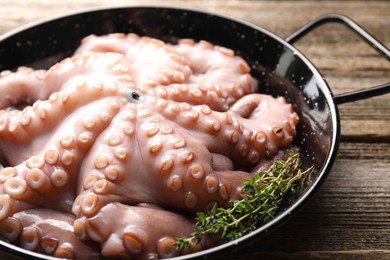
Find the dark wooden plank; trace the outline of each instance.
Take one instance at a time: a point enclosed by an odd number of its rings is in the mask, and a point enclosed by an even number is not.
[[[228,259],[390,259],[390,99],[388,94],[380,97],[373,98],[339,106],[341,121],[342,142],[335,165],[322,186],[308,204],[283,226],[263,239],[249,247],[226,257]],[[229,15],[254,23],[284,38],[308,21],[326,13],[340,13],[348,15],[390,48],[390,1],[265,1],[245,0],[241,1],[193,0],[143,1],[117,0],[115,4],[138,4],[159,3],[193,7]],[[308,57],[324,76],[335,94],[381,84],[390,80],[390,64],[364,43],[354,34],[341,25],[333,24],[320,27],[294,45]],[[12,1],[0,0],[0,34],[29,22],[78,9],[104,5],[112,5],[111,1],[80,0],[58,1],[54,4],[48,0],[28,1],[16,0]]]

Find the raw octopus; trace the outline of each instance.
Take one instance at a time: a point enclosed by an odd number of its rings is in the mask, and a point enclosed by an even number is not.
[[[132,34],[110,34],[101,36],[92,35],[85,38],[73,56],[65,59],[45,71],[21,67],[16,72],[2,71],[0,79],[0,156],[4,166],[0,173],[0,234],[5,240],[30,250],[60,257],[85,259],[90,258],[128,256],[138,259],[150,259],[165,258],[206,248],[213,245],[214,241],[206,239],[189,250],[180,251],[173,245],[176,238],[189,236],[193,230],[193,213],[210,209],[214,205],[227,206],[229,201],[240,198],[242,180],[251,176],[253,168],[277,154],[282,149],[289,147],[295,135],[299,118],[285,98],[259,94],[257,81],[251,76],[248,64],[231,50],[208,42],[183,39],[174,44]]]

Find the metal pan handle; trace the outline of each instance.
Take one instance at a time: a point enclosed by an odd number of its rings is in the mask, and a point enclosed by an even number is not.
[[[357,34],[372,47],[381,55],[385,58],[390,61],[390,50],[377,40],[351,19],[343,15],[337,14],[327,14],[309,22],[285,39],[288,43],[292,44],[317,27],[323,24],[331,22],[336,22],[341,23],[345,25]],[[376,96],[388,93],[390,93],[390,82],[381,85],[359,90],[353,91],[346,93],[335,95],[334,98],[335,103],[339,104],[356,101],[358,100]]]

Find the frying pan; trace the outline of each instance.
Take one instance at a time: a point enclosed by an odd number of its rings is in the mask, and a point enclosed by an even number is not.
[[[123,7],[96,9],[79,12],[38,22],[10,32],[0,37],[0,71],[24,65],[40,68],[47,68],[58,61],[71,55],[79,44],[81,39],[90,34],[106,34],[115,32],[134,33],[157,38],[169,42],[174,42],[180,38],[193,38],[197,40],[204,40],[233,49],[251,65],[253,76],[259,80],[262,92],[277,96],[284,96],[291,102],[301,119],[297,129],[298,134],[294,142],[301,147],[301,157],[305,168],[314,165],[316,169],[311,183],[299,197],[282,208],[275,218],[253,232],[231,242],[200,252],[180,257],[180,259],[209,258],[216,257],[242,247],[262,237],[285,221],[302,206],[317,189],[331,169],[337,155],[340,136],[340,121],[337,105],[390,92],[390,82],[379,86],[338,95],[334,95],[319,72],[306,57],[295,48],[291,44],[319,25],[330,22],[341,22],[359,35],[388,60],[390,60],[390,51],[349,18],[336,14],[326,15],[310,22],[286,39],[281,38],[257,26],[233,18],[197,10],[163,6],[128,6]],[[50,259],[50,257],[24,250],[0,240],[0,248],[13,256]]]

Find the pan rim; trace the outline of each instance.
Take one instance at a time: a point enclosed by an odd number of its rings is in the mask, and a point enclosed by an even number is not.
[[[161,4],[149,4],[145,5],[117,5],[100,7],[84,8],[74,11],[66,12],[62,14],[41,19],[31,22],[0,35],[0,42],[25,31],[42,25],[48,23],[78,15],[87,15],[106,11],[110,11],[132,9],[168,9],[180,11],[194,12],[203,15],[211,15],[221,19],[240,24],[253,29],[272,38],[285,47],[301,60],[313,74],[316,79],[322,78],[320,87],[323,93],[329,107],[330,112],[329,115],[332,120],[332,134],[327,156],[319,171],[318,177],[306,192],[297,200],[283,212],[277,215],[274,219],[259,227],[254,231],[239,238],[229,242],[195,253],[172,258],[173,259],[181,259],[208,258],[218,254],[225,254],[241,247],[245,246],[244,243],[251,239],[260,238],[273,229],[280,223],[286,221],[288,217],[297,212],[314,193],[319,188],[332,167],[337,156],[340,139],[340,120],[337,105],[334,101],[334,97],[328,84],[319,71],[302,52],[297,49],[292,45],[277,35],[259,26],[241,19],[213,11],[207,11],[196,8]],[[58,258],[36,253],[19,247],[7,242],[0,240],[0,246],[7,251],[13,253],[21,254],[42,259],[58,259]]]

